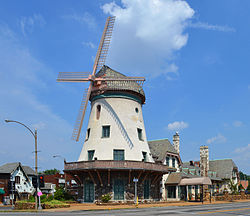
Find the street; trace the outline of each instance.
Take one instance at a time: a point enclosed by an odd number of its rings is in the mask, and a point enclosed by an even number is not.
[[[223,216],[235,215],[240,216],[250,216],[250,202],[245,202],[241,203],[218,204],[208,205],[186,206],[183,207],[177,206],[166,207],[148,208],[129,209],[111,210],[92,211],[56,212],[40,212],[36,213],[22,212],[0,212],[0,215],[16,216],[19,215],[37,215],[48,216],[53,215],[64,216],[73,215],[71,216],[78,215],[92,215],[111,216],[109,215],[118,216],[124,216],[128,215],[133,216],[133,215],[140,216],[151,215],[149,216],[156,215],[154,216],[161,215],[166,215],[170,216],[173,215],[184,216],[195,215],[218,216],[216,215]]]

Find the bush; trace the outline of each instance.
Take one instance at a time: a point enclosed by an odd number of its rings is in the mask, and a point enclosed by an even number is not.
[[[43,203],[47,201],[47,196],[48,195],[44,194],[40,196],[40,200],[42,204]]]
[[[63,201],[68,200],[73,200],[73,197],[62,188],[57,188],[55,193],[54,195],[54,199],[57,200]]]
[[[53,195],[49,195],[47,199],[48,202],[52,201],[54,199]]]
[[[28,202],[35,202],[35,197],[34,196],[30,196]]]
[[[111,199],[112,197],[110,193],[106,194],[105,194],[101,196],[101,201],[104,203],[108,203]]]

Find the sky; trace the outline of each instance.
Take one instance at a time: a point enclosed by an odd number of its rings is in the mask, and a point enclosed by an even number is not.
[[[116,16],[114,30],[106,65],[128,76],[145,76],[144,89],[146,96],[146,103],[143,107],[143,113],[148,140],[167,138],[171,140],[177,130],[180,135],[180,148],[182,161],[199,160],[199,146],[209,145],[210,160],[232,158],[242,172],[250,174],[250,63],[249,59],[250,45],[250,35],[249,0],[188,0],[94,0],[90,1],[74,0],[39,0],[35,1],[29,0],[0,0],[0,164],[19,161],[34,168],[34,139],[27,129],[15,123],[4,123],[5,118],[22,122],[32,129],[38,128],[39,170],[52,169],[63,169],[63,157],[68,161],[77,161],[83,144],[83,139],[78,143],[71,140],[71,136],[84,89],[89,86],[82,83],[57,83],[56,79],[59,71],[92,71],[93,63],[107,16]],[[88,107],[81,137],[85,136],[89,111]]]

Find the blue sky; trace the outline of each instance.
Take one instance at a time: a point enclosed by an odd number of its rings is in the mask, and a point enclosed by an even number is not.
[[[87,86],[83,84],[57,83],[56,78],[59,71],[91,71],[94,58],[107,16],[116,14],[116,21],[108,58],[106,64],[112,68],[127,75],[138,75],[147,77],[144,86],[146,94],[146,103],[143,108],[145,125],[148,139],[172,138],[176,130],[180,132],[181,144],[181,156],[183,161],[199,159],[199,146],[208,144],[210,152],[210,159],[232,158],[243,172],[250,173],[250,76],[249,72],[250,30],[249,8],[250,4],[249,0],[194,0],[186,1],[164,0],[130,0],[116,1],[102,0],[82,1],[78,0],[70,1],[36,1],[0,0],[0,102],[0,164],[17,161],[33,166],[34,143],[30,134],[18,125],[4,123],[4,119],[18,120],[33,128],[38,127],[39,163],[40,170],[54,168],[63,169],[63,159],[51,157],[55,155],[61,155],[69,161],[77,160],[83,143],[76,143],[70,140],[72,131],[80,104],[83,91]],[[85,119],[83,133],[85,134],[87,121]]]

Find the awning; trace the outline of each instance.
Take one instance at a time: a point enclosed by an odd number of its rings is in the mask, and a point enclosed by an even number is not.
[[[4,189],[1,189],[0,187],[0,194],[5,194],[5,193]]]
[[[181,180],[179,185],[212,185],[212,183],[209,177],[199,177],[197,178],[185,178]]]

